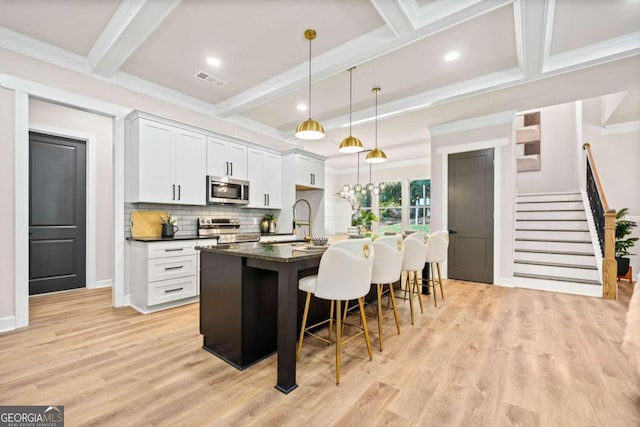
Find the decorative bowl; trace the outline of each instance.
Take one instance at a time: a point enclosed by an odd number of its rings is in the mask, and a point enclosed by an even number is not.
[[[311,243],[315,246],[326,246],[328,242],[328,238],[326,237],[313,237]]]

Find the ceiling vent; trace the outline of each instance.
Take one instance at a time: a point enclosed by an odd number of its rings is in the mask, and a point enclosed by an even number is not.
[[[227,82],[221,79],[202,71],[200,71],[195,74],[195,77],[210,84],[219,88],[221,88],[227,85]]]

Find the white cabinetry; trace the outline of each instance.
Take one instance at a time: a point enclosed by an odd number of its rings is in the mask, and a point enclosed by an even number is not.
[[[129,282],[132,306],[142,313],[146,313],[197,301],[199,293],[199,251],[195,251],[195,246],[215,245],[217,240],[183,240],[178,241],[143,242],[135,241],[128,242],[126,259],[129,263]]]
[[[127,202],[142,202],[173,204],[206,205],[205,183],[206,175],[206,143],[204,135],[143,118],[137,118],[128,124],[126,147],[126,186]]]
[[[207,139],[207,175],[212,176],[227,176],[232,178],[246,180],[247,178],[247,147],[243,145],[208,136]]]
[[[311,157],[296,153],[295,165],[296,167],[296,185],[308,188],[315,188],[319,189],[324,188],[324,161]]]
[[[247,158],[248,179],[250,183],[250,198],[248,207],[280,209],[282,205],[282,163],[280,154],[253,148],[249,148]]]

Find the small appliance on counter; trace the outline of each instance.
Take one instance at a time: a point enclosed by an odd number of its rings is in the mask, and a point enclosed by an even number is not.
[[[260,233],[240,233],[240,220],[236,218],[199,217],[198,220],[198,238],[218,238],[218,243],[222,244],[248,242],[256,242],[260,241]]]

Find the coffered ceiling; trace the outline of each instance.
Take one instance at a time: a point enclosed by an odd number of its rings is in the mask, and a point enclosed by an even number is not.
[[[558,100],[562,102],[604,94],[598,85],[582,84],[580,92],[563,83],[580,80],[583,69],[608,70],[602,66],[624,60],[640,53],[640,0],[209,0],[0,0],[0,48],[12,50],[231,122],[256,132],[256,142],[281,148],[298,147],[330,157],[329,165],[337,168],[351,166],[351,158],[337,153],[337,145],[349,132],[349,67],[353,66],[353,132],[368,148],[374,144],[374,86],[379,86],[378,144],[394,162],[428,156],[429,127],[449,121],[510,110],[541,107]],[[323,124],[328,135],[319,142],[301,142],[293,136],[294,127],[309,114],[296,108],[308,102],[308,42],[302,34],[308,27],[317,30],[317,37],[312,43],[312,116]],[[636,93],[625,98],[613,120],[640,121],[637,92],[640,78],[607,75],[617,80],[616,91],[627,90]],[[564,97],[555,90],[546,97],[539,95],[547,80],[568,88]],[[199,71],[208,74],[215,85],[194,77]],[[458,52],[459,58],[448,62],[443,58],[450,52]],[[211,56],[220,59],[217,67],[206,62]],[[566,73],[576,73],[573,80]],[[637,60],[632,65],[640,70]]]

